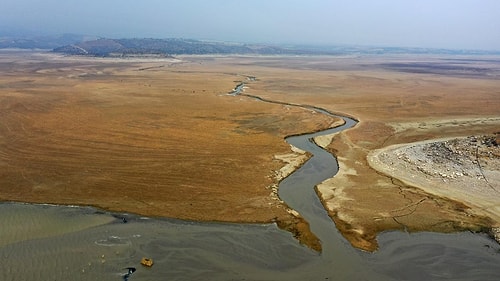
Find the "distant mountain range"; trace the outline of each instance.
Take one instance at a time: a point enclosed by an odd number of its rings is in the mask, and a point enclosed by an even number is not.
[[[286,45],[279,46],[267,44],[251,44],[205,41],[175,38],[167,39],[138,38],[132,39],[116,39],[100,38],[93,36],[70,34],[66,34],[58,36],[28,36],[24,37],[4,36],[0,33],[0,49],[10,48],[29,49],[47,49],[59,53],[71,55],[110,57],[146,56],[167,57],[184,54],[235,54],[258,55],[346,55],[369,54],[442,54],[465,55],[500,55],[500,51],[450,50],[446,49],[424,48],[384,47],[350,46],[323,46],[301,45]]]

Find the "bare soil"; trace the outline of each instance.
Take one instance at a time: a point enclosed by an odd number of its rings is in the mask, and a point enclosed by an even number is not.
[[[335,120],[306,110],[262,103],[248,98],[233,97],[225,95],[244,77],[230,72],[227,67],[199,67],[196,63],[174,60],[118,60],[63,57],[45,54],[19,53],[8,52],[0,55],[0,199],[7,201],[91,205],[115,211],[202,221],[249,222],[277,222],[280,226],[305,237],[313,248],[321,248],[317,240],[308,230],[307,223],[289,213],[287,208],[273,194],[272,185],[276,183],[275,172],[285,164],[274,155],[290,153],[290,148],[283,139],[288,135],[327,128]]]
[[[253,222],[275,222],[301,237],[302,241],[316,249],[322,247],[304,222],[279,201],[273,188],[283,175],[285,162],[301,163],[301,153],[290,154],[290,148],[283,140],[286,135],[315,131],[331,126],[336,120],[298,108],[259,102],[249,98],[225,96],[238,82],[248,81],[247,93],[273,100],[312,105],[357,118],[361,122],[354,128],[332,136],[322,144],[339,158],[340,173],[316,188],[338,228],[354,246],[367,250],[377,249],[376,234],[383,230],[431,231],[484,230],[496,225],[491,217],[472,211],[473,205],[436,194],[373,169],[366,160],[370,152],[387,146],[447,137],[491,135],[498,131],[500,111],[500,67],[498,58],[437,57],[423,56],[322,57],[291,57],[185,56],[174,59],[113,59],[77,58],[22,52],[1,52],[0,57],[0,200],[13,201],[92,205],[111,210],[204,221]],[[467,71],[459,71],[466,63]],[[257,78],[247,81],[248,75]]]

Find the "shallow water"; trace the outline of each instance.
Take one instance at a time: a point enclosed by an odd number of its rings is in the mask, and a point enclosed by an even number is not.
[[[0,205],[0,259],[0,280],[122,280],[129,266],[137,269],[128,280],[387,280],[500,280],[500,246],[486,236],[467,233],[450,234],[420,233],[411,235],[399,232],[384,233],[379,238],[381,249],[373,254],[354,249],[341,238],[339,243],[340,260],[320,254],[300,245],[289,233],[278,229],[274,224],[254,225],[198,223],[164,219],[149,219],[127,215],[119,215],[127,218],[126,224],[119,216],[87,208],[4,203]],[[141,257],[153,258],[155,264],[151,269],[140,265]]]
[[[196,223],[174,220],[161,220],[127,216],[127,222],[108,214],[99,213],[91,214],[90,209],[5,203],[1,205],[0,222],[2,226],[0,254],[1,260],[0,280],[122,280],[127,267],[136,267],[137,271],[131,275],[129,280],[268,280],[293,278],[289,271],[305,266],[313,260],[319,258],[318,254],[298,244],[289,233],[280,230],[273,224],[254,225]],[[152,258],[156,264],[151,268],[142,267],[139,263],[142,257]],[[89,224],[89,216],[96,218]],[[29,227],[29,232],[22,230]]]
[[[364,255],[375,270],[398,280],[500,280],[500,246],[486,235],[467,233],[442,234],[425,232],[408,235],[400,232],[391,232],[382,234],[378,238],[381,250],[373,254]]]

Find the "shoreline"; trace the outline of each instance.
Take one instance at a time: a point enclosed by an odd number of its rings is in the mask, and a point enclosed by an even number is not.
[[[459,146],[470,147],[469,139],[476,143],[476,137],[450,137],[448,138],[440,138],[410,143],[392,145],[371,151],[367,157],[368,164],[377,171],[387,176],[398,180],[409,186],[413,186],[430,194],[464,203],[468,208],[463,211],[471,215],[484,216],[491,219],[491,224],[489,232],[490,236],[500,243],[500,238],[498,234],[500,227],[500,205],[499,190],[495,189],[487,179],[480,176],[481,171],[474,170],[477,166],[482,167],[472,160],[470,166],[465,163],[458,166],[452,161],[468,161],[471,157],[462,150],[458,149],[448,158],[449,162],[439,163],[444,156],[440,155],[438,159],[433,159],[431,148],[437,149],[441,146],[448,146],[455,148]],[[491,181],[498,182],[500,173],[496,172],[500,160],[498,156],[489,159],[486,165],[482,169],[488,172],[488,176],[491,176]],[[427,151],[427,154],[422,155],[421,151]]]
[[[444,233],[467,231],[486,233],[495,240],[500,241],[500,231],[497,227],[499,220],[490,212],[486,213],[479,208],[472,206],[463,198],[454,198],[445,193],[432,192],[419,187],[429,183],[417,185],[374,167],[373,160],[374,151],[386,151],[391,154],[391,148],[399,148],[412,147],[416,144],[423,144],[456,139],[456,137],[438,138],[417,142],[406,142],[394,145],[377,150],[371,149],[362,150],[352,141],[353,131],[346,131],[333,136],[327,136],[314,140],[336,156],[339,163],[339,172],[333,177],[324,181],[316,187],[317,193],[338,229],[354,247],[371,252],[378,250],[378,236],[385,231],[392,231],[417,232],[426,231]],[[415,175],[419,170],[404,170],[400,167],[396,168],[394,163],[379,166],[399,170],[404,175]],[[451,179],[446,179],[448,185]],[[443,152],[438,151],[437,156]]]

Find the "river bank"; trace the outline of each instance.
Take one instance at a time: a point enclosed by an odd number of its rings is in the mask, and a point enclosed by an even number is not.
[[[325,207],[341,232],[354,246],[369,251],[379,250],[377,234],[391,229],[412,232],[426,231],[449,232],[471,231],[476,232],[489,232],[493,238],[497,221],[496,203],[485,197],[484,203],[476,190],[486,191],[486,196],[497,198],[490,184],[495,184],[495,179],[498,168],[493,159],[496,152],[490,138],[487,142],[477,137],[473,147],[470,142],[465,145],[451,145],[455,148],[461,147],[454,156],[444,145],[434,144],[435,149],[413,151],[409,157],[404,149],[418,146],[405,138],[405,133],[413,138],[415,126],[399,125],[400,131],[388,135],[405,143],[375,150],[363,148],[366,144],[359,146],[356,141],[357,131],[353,130],[315,140],[338,157],[340,172],[334,177],[323,182],[316,187]],[[482,121],[476,119],[448,122],[441,120],[437,122],[427,122],[425,126],[420,121],[420,126],[428,135],[435,130],[453,135],[456,128],[463,130],[462,122],[485,124],[493,128],[498,121],[488,118]],[[476,150],[470,150],[480,144],[485,147],[488,142],[490,149],[485,151],[486,161],[481,167],[484,173],[492,177],[488,182],[476,176],[481,175],[478,164],[472,165]],[[455,188],[461,188],[473,186],[472,193],[453,196]],[[418,175],[425,169],[435,175],[435,183]],[[388,130],[383,127],[372,126],[372,130]],[[475,207],[469,203],[473,199],[479,202]],[[384,162],[373,155],[384,155]],[[422,143],[435,143],[434,139]],[[460,161],[464,162],[459,166],[455,165]],[[464,171],[467,167],[472,169],[468,172]],[[462,150],[468,148],[468,154]],[[471,165],[465,165],[466,159]],[[366,123],[360,122],[361,128]],[[401,151],[396,149],[401,146]],[[431,157],[427,160],[428,153]]]

